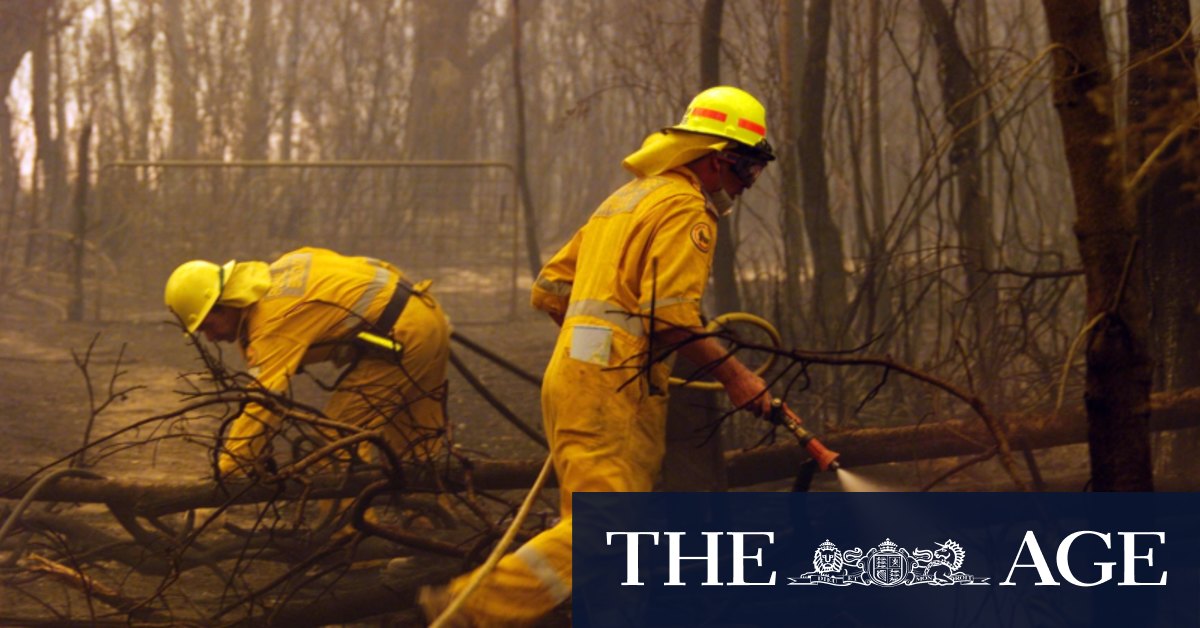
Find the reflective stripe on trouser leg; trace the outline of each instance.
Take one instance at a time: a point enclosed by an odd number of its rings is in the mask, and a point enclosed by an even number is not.
[[[542,581],[551,597],[556,599],[560,602],[564,601],[571,595],[571,585],[563,580],[537,548],[530,544],[525,544],[514,554],[527,564],[533,574]]]
[[[572,584],[571,560],[572,522],[567,518],[533,538],[518,550],[503,557],[481,585],[466,601],[463,610],[467,617],[481,625],[492,626],[522,626],[532,624],[569,597]],[[450,585],[451,592],[456,594],[465,588],[474,572],[455,578]]]

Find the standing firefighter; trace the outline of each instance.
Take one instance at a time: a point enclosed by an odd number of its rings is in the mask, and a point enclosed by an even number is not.
[[[542,396],[544,422],[560,487],[562,520],[499,562],[452,620],[451,625],[529,624],[568,598],[572,587],[572,493],[595,491],[634,492],[651,490],[664,454],[669,364],[664,359],[645,370],[650,351],[672,346],[693,363],[709,367],[735,405],[761,415],[771,407],[765,382],[702,333],[700,302],[711,269],[718,218],[730,211],[734,198],[750,188],[774,155],[765,137],[765,108],[751,95],[734,87],[715,87],[694,97],[679,125],[652,134],[622,164],[637,177],[614,192],[542,270],[533,289],[532,302],[562,326],[545,374]],[[445,587],[424,589],[418,599],[428,617],[439,613],[470,581],[463,575]]]
[[[285,393],[302,365],[323,361],[350,362],[341,375],[323,412],[329,420],[358,428],[381,428],[389,447],[402,458],[425,458],[436,451],[445,423],[443,406],[450,324],[437,302],[428,291],[429,281],[411,286],[398,269],[385,262],[365,257],[348,257],[317,247],[291,251],[272,263],[230,261],[222,266],[208,261],[190,261],[179,266],[166,281],[165,303],[190,333],[203,332],[210,341],[235,342],[241,350],[257,385],[272,393]],[[271,437],[281,428],[281,418],[257,403],[249,403],[229,425],[217,452],[220,475],[254,470],[268,456]]]

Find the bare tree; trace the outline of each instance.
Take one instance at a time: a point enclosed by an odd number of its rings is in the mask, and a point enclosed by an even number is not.
[[[170,81],[171,138],[168,153],[174,159],[191,159],[198,155],[199,137],[196,90],[191,51],[188,42],[182,0],[162,0],[164,8],[164,26],[169,53]]]
[[[1139,211],[1140,228],[1145,248],[1153,325],[1151,334],[1156,362],[1156,388],[1168,390],[1194,386],[1200,382],[1200,325],[1196,324],[1195,304],[1200,297],[1200,277],[1183,269],[1200,268],[1200,253],[1194,245],[1196,211],[1200,208],[1194,185],[1196,178],[1195,154],[1197,138],[1194,124],[1198,114],[1193,64],[1197,53],[1188,28],[1191,20],[1188,2],[1161,0],[1130,4],[1127,11],[1130,47],[1129,91],[1127,144]]]
[[[16,73],[24,57],[34,46],[42,30],[48,7],[53,3],[49,0],[30,2],[19,0],[5,0],[0,3],[0,214],[6,221],[5,233],[9,236],[4,244],[6,253],[17,218],[17,209],[20,195],[18,167],[12,131],[12,114],[8,104],[9,91]]]
[[[992,224],[990,210],[984,195],[983,166],[980,145],[982,135],[979,108],[981,90],[975,79],[975,72],[959,38],[953,18],[941,0],[921,0],[922,10],[929,24],[938,51],[944,112],[949,126],[949,160],[955,180],[960,253],[966,273],[968,312],[974,352],[977,356],[978,380],[986,391],[996,379],[997,359],[991,332],[998,300],[996,284],[985,271],[993,266]]]
[[[406,128],[410,135],[406,146],[409,156],[418,159],[470,159],[470,106],[473,88],[477,84],[478,70],[471,58],[470,19],[477,6],[476,0],[418,0],[415,4],[414,42],[415,68],[409,91],[411,95]],[[457,44],[446,46],[446,38],[453,38]]]
[[[270,133],[271,87],[273,76],[274,58],[270,24],[272,5],[270,0],[251,0],[248,30],[244,46],[244,50],[249,74],[247,86],[242,104],[242,147],[240,152],[243,159],[256,160],[266,159]]]
[[[132,156],[137,159],[149,159],[151,155],[151,142],[154,129],[153,121],[157,80],[158,59],[154,45],[159,29],[156,23],[155,2],[141,3],[142,12],[134,32],[134,40],[137,44],[135,52],[139,67],[133,89],[133,106],[135,118],[135,147]]]
[[[1051,40],[1055,45],[1053,87],[1076,203],[1076,232],[1087,283],[1086,313],[1087,361],[1085,402],[1088,409],[1089,443],[1094,491],[1153,490],[1148,430],[1151,366],[1147,348],[1147,311],[1144,285],[1140,280],[1145,254],[1139,252],[1136,205],[1125,192],[1112,110],[1113,88],[1098,0],[1043,0]]]
[[[117,124],[120,141],[120,157],[127,157],[130,153],[130,133],[126,110],[126,104],[122,64],[120,58],[120,48],[118,44],[114,20],[112,0],[105,0],[105,21],[109,51],[109,68],[114,92],[113,97],[116,107]]]
[[[1146,257],[1146,275],[1151,313],[1150,342],[1155,364],[1155,390],[1174,390],[1200,385],[1200,327],[1197,323],[1195,304],[1200,301],[1200,276],[1184,269],[1200,268],[1200,254],[1195,246],[1195,218],[1200,204],[1195,188],[1197,135],[1194,124],[1200,114],[1196,100],[1195,45],[1188,28],[1191,18],[1188,2],[1161,0],[1152,2],[1132,3],[1127,7],[1129,50],[1127,150],[1138,210],[1139,228]],[[1184,473],[1200,451],[1194,437],[1182,433],[1170,441],[1170,464]]]
[[[780,3],[783,36],[780,43],[782,98],[782,128],[779,155],[781,210],[781,236],[783,252],[783,301],[785,310],[795,313],[805,312],[802,279],[808,266],[806,262],[807,248],[804,233],[804,217],[799,188],[800,168],[798,143],[800,123],[801,86],[804,85],[805,25],[803,12],[793,3]],[[794,319],[787,322],[789,337],[796,338],[800,335],[799,320]]]
[[[57,38],[57,26],[48,19],[43,20],[32,53],[32,114],[36,147],[35,166],[42,176],[33,178],[29,225],[31,230],[36,232],[42,225],[55,229],[54,219],[65,215],[65,203],[67,188],[62,136],[63,130],[60,126],[56,134],[52,122],[52,105],[54,101],[51,91],[52,78],[55,73],[51,61],[50,52],[51,42]],[[44,240],[34,235],[25,253],[26,265],[33,263],[37,251],[45,254],[48,247],[34,247],[31,242]]]
[[[717,234],[717,246],[713,262],[712,279],[717,312],[732,312],[741,310],[736,273],[736,250],[737,240],[733,221],[726,219]],[[701,90],[720,85],[721,26],[725,0],[705,0],[700,21],[700,54],[699,65]]]
[[[813,258],[813,311],[823,340],[833,346],[839,345],[848,327],[842,316],[846,310],[846,272],[841,231],[833,219],[828,187],[828,176],[825,158],[824,122],[827,62],[833,5],[829,0],[815,0],[809,4],[807,16],[807,42],[802,81],[804,96],[799,102],[799,125],[796,142],[804,214]]]

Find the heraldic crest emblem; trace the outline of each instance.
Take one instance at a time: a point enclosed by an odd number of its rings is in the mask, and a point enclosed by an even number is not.
[[[931,550],[917,548],[910,551],[900,547],[889,538],[866,552],[857,547],[842,552],[828,539],[818,546],[813,555],[813,570],[796,577],[788,577],[792,585],[814,585],[821,584],[837,586],[861,585],[891,587],[924,584],[939,586],[963,584],[987,584],[988,578],[980,578],[960,571],[967,553],[962,546],[953,540],[935,543],[936,548]]]

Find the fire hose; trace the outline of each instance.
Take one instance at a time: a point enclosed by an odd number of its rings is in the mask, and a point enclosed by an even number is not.
[[[716,334],[733,323],[746,323],[758,328],[767,334],[771,342],[771,346],[777,349],[782,347],[782,339],[776,328],[768,321],[755,315],[741,312],[734,312],[719,315],[713,318],[704,329],[707,333]],[[718,382],[670,377],[671,386],[681,386],[701,390],[722,390],[722,384]],[[776,354],[770,353],[765,362],[752,370],[755,375],[761,376],[765,373],[775,364]]]
[[[467,599],[478,587],[482,581],[493,569],[507,550],[528,515],[534,501],[548,479],[553,466],[551,457],[547,456],[539,475],[517,512],[512,522],[483,565],[477,570],[464,589],[455,596],[451,602],[430,624],[430,628],[444,628],[453,616],[463,605]]]
[[[773,399],[772,409],[765,418],[774,424],[782,425],[792,433],[806,450],[822,471],[836,470],[838,453],[829,450],[809,431],[802,426],[802,420],[779,399]],[[782,339],[777,329],[768,321],[758,316],[742,312],[734,312],[715,316],[706,327],[706,332],[715,334],[735,323],[744,323],[758,328],[768,336],[772,347],[777,349],[782,347]],[[466,367],[463,363],[452,355],[450,359],[471,385],[485,397],[503,416],[536,442],[548,448],[545,438],[532,428],[526,425],[482,384]],[[526,372],[519,367],[458,333],[453,333],[452,339],[527,381],[540,386],[541,378]],[[723,386],[718,382],[687,379],[672,377],[669,384],[704,390],[720,390]],[[777,357],[775,353],[770,353],[767,359],[751,371],[760,377],[772,367]]]
[[[484,563],[474,574],[462,591],[455,595],[448,605],[430,624],[430,628],[444,628],[504,555],[527,516],[535,498],[540,492],[548,478],[552,466],[552,457],[548,456],[538,477],[502,538],[493,549]],[[815,463],[822,471],[837,470],[840,466],[837,460],[839,454],[825,447],[812,433],[802,426],[801,419],[778,398],[774,398],[771,403],[771,409],[765,418],[773,423],[783,425],[794,435],[812,458],[811,464]],[[767,333],[776,349],[782,345],[782,340],[777,330],[765,319],[746,313],[728,313],[714,318],[705,329],[711,332],[719,331],[726,323],[746,322],[757,326]],[[670,384],[708,390],[717,390],[723,387],[718,382],[690,381],[672,377]],[[760,376],[774,364],[775,354],[771,354],[769,359],[753,371]]]
[[[765,418],[773,424],[782,425],[790,431],[805,448],[822,471],[836,470],[839,466],[836,460],[839,454],[825,447],[812,433],[802,426],[802,420],[784,404],[781,399],[772,399],[772,408]],[[715,334],[734,323],[745,323],[758,328],[768,336],[774,349],[782,348],[782,339],[777,329],[768,321],[762,318],[748,313],[735,312],[715,316],[705,328],[706,332]],[[720,390],[723,384],[713,381],[702,381],[672,377],[669,382],[673,385],[703,390]],[[771,352],[765,361],[752,370],[755,375],[762,376],[773,366],[777,356]]]

